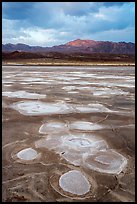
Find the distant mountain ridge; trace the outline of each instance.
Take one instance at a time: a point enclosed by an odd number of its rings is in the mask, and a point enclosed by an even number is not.
[[[11,52],[15,51],[28,52],[52,52],[71,53],[77,52],[82,53],[99,53],[118,54],[130,54],[134,55],[135,53],[135,43],[128,42],[130,43],[122,42],[117,42],[103,41],[85,40],[78,39],[69,42],[65,44],[51,47],[32,46],[31,46],[24,44],[19,43],[17,44],[2,44],[2,52]]]

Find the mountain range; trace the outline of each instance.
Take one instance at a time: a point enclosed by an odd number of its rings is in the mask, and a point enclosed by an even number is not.
[[[16,51],[23,52],[30,52],[34,53],[39,52],[56,52],[69,54],[72,53],[85,53],[89,54],[94,53],[98,53],[117,54],[124,54],[135,55],[135,44],[130,42],[129,43],[123,42],[118,42],[102,41],[86,40],[76,39],[78,40],[71,41],[65,44],[60,45],[51,47],[32,46],[31,46],[24,44],[19,43],[17,44],[2,44],[2,52],[12,52]]]

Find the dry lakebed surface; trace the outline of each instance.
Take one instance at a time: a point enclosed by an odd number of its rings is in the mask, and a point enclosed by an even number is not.
[[[2,69],[2,169],[2,202],[30,202],[34,201],[39,202],[123,202],[135,202],[135,66],[94,66],[88,67],[68,66],[3,66]]]

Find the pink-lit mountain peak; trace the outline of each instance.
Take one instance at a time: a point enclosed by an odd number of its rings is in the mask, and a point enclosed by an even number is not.
[[[67,43],[64,45],[70,46],[81,47],[82,46],[86,47],[99,44],[99,41],[90,40],[86,40],[76,39],[78,40],[74,40]]]
[[[52,52],[71,53],[77,52],[86,53],[102,53],[121,54],[135,54],[135,44],[130,42],[129,43],[123,42],[119,42],[103,41],[85,40],[78,39],[69,42],[65,44],[60,45],[51,47],[31,46],[23,44],[8,44],[2,45],[2,51],[5,52],[19,51],[32,52]]]

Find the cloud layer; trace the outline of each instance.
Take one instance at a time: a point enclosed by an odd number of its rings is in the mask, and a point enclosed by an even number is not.
[[[2,39],[3,43],[23,43],[31,45],[51,46],[65,43],[78,38],[83,39],[103,40],[112,41],[118,41],[135,42],[135,2],[69,2],[7,2],[2,2]]]

